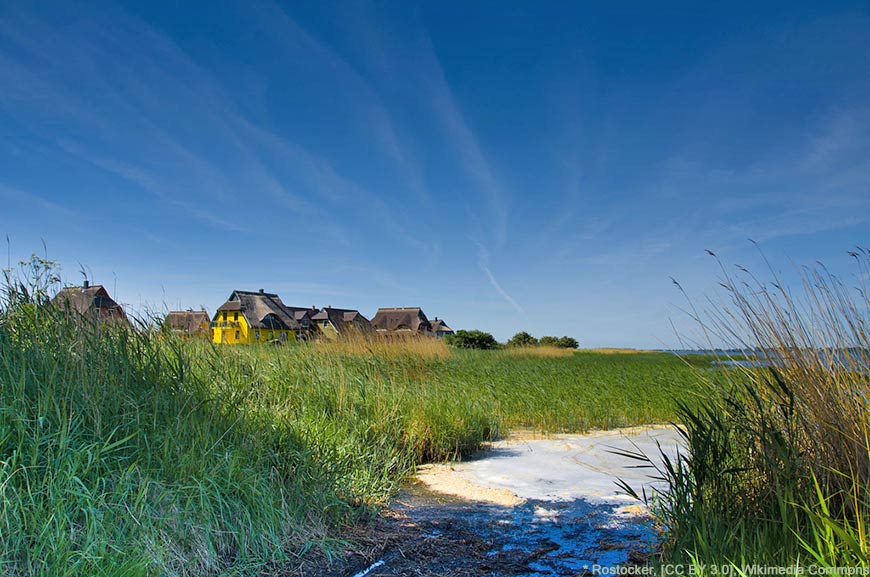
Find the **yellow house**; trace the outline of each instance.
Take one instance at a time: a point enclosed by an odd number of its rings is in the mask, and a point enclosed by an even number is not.
[[[213,342],[223,344],[256,343],[283,342],[289,340],[297,340],[302,333],[302,328],[277,294],[266,293],[261,289],[257,292],[234,290],[227,301],[218,308],[211,324]]]

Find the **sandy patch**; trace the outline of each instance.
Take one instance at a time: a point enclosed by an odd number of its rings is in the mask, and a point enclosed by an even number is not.
[[[506,488],[493,488],[479,485],[456,473],[451,465],[446,464],[422,465],[418,470],[416,478],[431,490],[440,493],[468,500],[489,503],[505,507],[514,507],[525,501]]]
[[[439,472],[439,484],[450,494],[463,496],[474,487],[511,492],[520,502],[527,500],[565,501],[580,499],[595,503],[603,502],[625,504],[634,501],[622,493],[615,482],[619,479],[626,482],[640,494],[645,490],[647,494],[665,488],[649,479],[656,471],[623,454],[640,452],[660,463],[662,451],[672,460],[680,449],[682,440],[677,430],[668,426],[636,427],[606,431],[597,431],[587,434],[540,437],[526,433],[490,444],[480,458],[454,464]],[[443,477],[451,475],[457,477],[454,482]],[[448,490],[452,486],[458,487],[456,492]]]

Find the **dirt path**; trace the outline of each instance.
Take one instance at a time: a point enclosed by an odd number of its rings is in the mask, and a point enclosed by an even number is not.
[[[353,577],[412,576],[436,577],[471,576],[531,576],[550,577],[594,574],[596,567],[647,563],[657,538],[641,505],[618,493],[614,478],[622,478],[638,489],[652,489],[647,470],[632,468],[636,463],[610,451],[639,449],[650,455],[658,454],[657,443],[672,455],[678,445],[678,434],[671,428],[640,428],[581,435],[564,435],[545,438],[514,438],[493,444],[480,458],[453,465],[438,465],[422,467],[417,482],[402,492],[383,515],[359,537],[368,546],[351,558],[331,566],[331,570],[299,573]]]

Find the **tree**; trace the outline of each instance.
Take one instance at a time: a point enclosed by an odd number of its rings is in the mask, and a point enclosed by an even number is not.
[[[493,336],[489,333],[477,330],[458,330],[455,334],[449,337],[448,344],[458,348],[479,349],[490,349],[498,347],[498,343]]]
[[[538,344],[538,340],[527,332],[522,331],[515,334],[507,343],[508,346],[517,347],[524,347],[535,346]]]
[[[553,336],[545,336],[540,338],[539,343],[542,346],[546,346],[564,348],[574,349],[578,348],[579,344],[577,340],[571,337],[563,336],[561,338]]]

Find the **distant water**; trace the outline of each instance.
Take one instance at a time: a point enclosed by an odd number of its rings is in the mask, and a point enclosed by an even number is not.
[[[771,360],[759,359],[754,360],[717,360],[711,361],[711,364],[716,366],[737,367],[755,368],[770,367],[775,365]]]
[[[670,353],[682,356],[685,355],[705,355],[728,356],[752,356],[756,353],[735,349],[662,349],[655,352],[661,352]]]
[[[779,354],[775,351],[769,352],[757,350],[719,349],[717,350],[671,350],[662,352],[670,352],[680,356],[697,355],[706,355],[719,357],[711,361],[711,366],[756,368],[784,366],[797,359]],[[828,350],[822,349],[798,351],[792,351],[796,355],[806,355],[803,359],[819,361],[831,370],[840,370],[870,373],[870,350],[852,348],[848,349]]]

